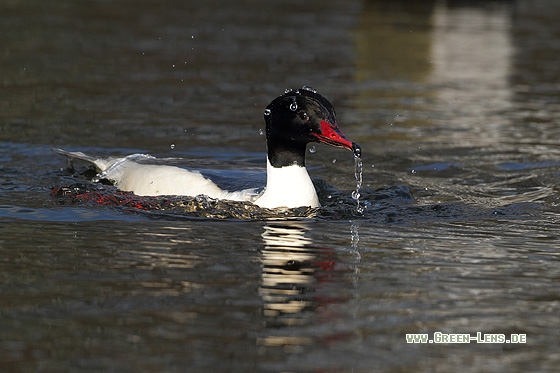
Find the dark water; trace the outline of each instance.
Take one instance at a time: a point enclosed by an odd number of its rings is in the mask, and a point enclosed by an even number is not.
[[[316,1],[165,2],[139,1],[6,1],[0,5],[0,371],[108,371],[123,372],[243,371],[368,372],[448,371],[497,372],[555,371],[559,363],[560,263],[558,186],[560,165],[560,6],[553,0],[521,1],[504,2]],[[67,187],[100,196],[115,196],[111,187],[90,185],[83,174],[67,172],[65,160],[51,150],[55,147],[111,155],[143,152],[201,168],[228,182],[234,177],[241,186],[264,183],[265,150],[262,111],[284,88],[312,85],[335,104],[341,129],[363,148],[362,214],[356,213],[354,163],[350,152],[317,144],[307,158],[323,207],[317,211],[299,211],[299,219],[271,220],[243,205],[200,200],[148,202],[130,197],[106,204],[51,193],[53,188]],[[526,335],[526,343],[407,344],[406,333],[433,333]]]

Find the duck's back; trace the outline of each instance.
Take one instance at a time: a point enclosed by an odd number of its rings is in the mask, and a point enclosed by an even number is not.
[[[205,195],[212,198],[239,201],[253,201],[257,196],[255,189],[250,189],[233,192],[220,189],[215,183],[205,177],[198,171],[187,170],[176,166],[147,164],[138,162],[144,162],[155,159],[150,156],[142,154],[135,154],[120,158],[96,158],[80,152],[72,152],[56,149],[56,151],[69,157],[81,159],[93,163],[100,173],[99,177],[110,180],[115,186],[124,191],[129,191],[141,196],[158,196],[163,195],[192,196]]]
[[[223,192],[218,186],[198,172],[186,170],[175,166],[141,164],[131,161],[120,164],[118,167],[112,167],[105,171],[103,176],[112,181],[120,189],[126,191],[131,191],[138,195],[143,196],[174,195],[193,196],[204,194],[216,198]]]

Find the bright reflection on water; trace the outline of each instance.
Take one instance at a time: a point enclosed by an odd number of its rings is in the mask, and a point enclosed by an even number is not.
[[[507,372],[552,371],[559,365],[559,235],[560,95],[559,6],[555,0],[473,1],[431,1],[183,2],[81,2],[59,0],[0,3],[0,67],[0,353],[0,371],[271,371],[329,371],[382,372],[435,371]],[[238,189],[263,186],[265,160],[262,109],[286,88],[310,85],[333,101],[341,129],[362,147],[362,159],[354,159],[349,152],[316,144],[306,157],[323,208],[271,213],[242,203],[180,198],[149,199],[119,194],[112,187],[88,183],[93,176],[83,164],[72,174],[52,147],[102,154],[147,153],[185,167],[199,168],[225,186]],[[527,344],[406,344],[406,333],[527,334]]]
[[[312,312],[305,312],[315,309],[315,301],[308,293],[310,288],[316,283],[314,263],[317,262],[316,253],[311,245],[312,241],[305,237],[306,223],[279,223],[266,224],[263,236],[264,242],[264,247],[262,251],[262,262],[263,268],[262,281],[259,291],[264,303],[263,314],[268,319],[267,324],[287,327],[306,324],[311,321]],[[307,337],[298,337],[289,332],[286,336],[278,335],[266,336],[258,340],[258,345],[271,346],[287,346],[307,344],[311,344],[312,340]],[[307,314],[307,321],[303,317]]]

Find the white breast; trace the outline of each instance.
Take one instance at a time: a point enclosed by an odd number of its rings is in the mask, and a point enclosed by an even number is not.
[[[303,206],[316,207],[320,206],[318,198],[313,184],[305,167],[295,165],[277,168],[272,166],[267,158],[267,182],[266,187],[263,193],[254,203],[260,207],[269,208],[285,207],[290,208],[294,208]]]

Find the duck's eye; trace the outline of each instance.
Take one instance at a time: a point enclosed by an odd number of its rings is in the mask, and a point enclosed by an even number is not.
[[[305,121],[309,121],[310,118],[309,117],[307,113],[302,111],[302,112],[299,113],[300,118]]]

